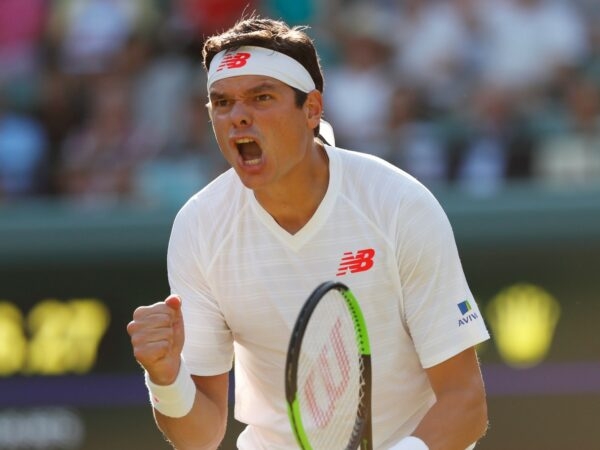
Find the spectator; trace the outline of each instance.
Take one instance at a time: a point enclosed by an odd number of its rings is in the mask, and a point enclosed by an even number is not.
[[[241,15],[245,11],[249,13],[255,10],[259,3],[258,0],[173,0],[174,13],[179,21],[183,22],[185,27],[189,29],[196,38],[201,41],[206,37],[232,26]]]
[[[186,133],[184,116],[187,112],[188,103],[197,82],[198,74],[202,73],[198,64],[194,64],[191,59],[183,51],[184,46],[183,41],[173,30],[162,29],[161,39],[154,43],[147,51],[147,55],[137,70],[130,74],[133,94],[131,107],[137,124],[143,128],[152,128],[155,135],[163,144],[168,146],[170,142],[175,142],[181,139],[181,135]],[[125,54],[123,59],[129,55]]]
[[[450,163],[448,150],[443,140],[440,127],[426,117],[426,96],[412,85],[397,85],[392,97],[388,133],[388,151],[385,156],[391,162],[415,177],[430,188],[438,187],[448,182]]]
[[[323,66],[327,74],[325,117],[334,125],[339,146],[358,148],[386,157],[432,187],[448,180],[492,192],[508,180],[528,178],[532,171],[531,145],[522,128],[529,118],[540,138],[535,155],[535,177],[546,181],[564,179],[570,163],[592,171],[593,163],[577,149],[583,132],[589,137],[594,126],[581,126],[580,100],[576,101],[572,79],[584,74],[586,81],[600,87],[600,6],[596,0],[376,0],[368,3],[351,0],[285,2],[281,0],[223,2],[198,0],[149,1],[143,0],[4,0],[0,9],[0,78],[7,104],[2,117],[3,173],[20,159],[20,167],[32,167],[37,179],[33,185],[9,188],[18,197],[54,192],[77,196],[75,161],[86,160],[89,149],[75,152],[74,142],[86,142],[85,147],[91,147],[91,135],[112,133],[98,131],[108,119],[89,119],[88,110],[113,109],[94,92],[103,79],[118,77],[126,96],[116,110],[126,111],[128,134],[139,136],[152,128],[149,152],[131,173],[152,173],[148,168],[213,167],[214,159],[192,158],[195,149],[202,149],[202,129],[190,126],[189,117],[203,107],[196,92],[198,52],[204,35],[230,26],[242,11],[264,10],[298,24],[311,23],[310,34],[318,37]],[[136,195],[141,177],[129,174],[118,196]],[[445,123],[461,122],[466,133],[460,140],[448,135]],[[581,173],[572,177],[586,183],[595,177]],[[30,149],[15,156],[16,141]],[[154,153],[160,156],[155,165],[147,163]],[[204,174],[186,185],[202,184]],[[115,189],[105,186],[107,197]],[[56,176],[46,175],[56,167]],[[186,167],[182,160],[195,161]],[[477,98],[471,107],[469,98]]]
[[[3,0],[0,5],[0,84],[4,84],[4,93],[15,101],[19,101],[21,107],[34,108],[37,100],[36,84],[37,84],[42,66],[41,50],[42,44],[41,38],[46,24],[47,12],[47,2],[43,0]]]
[[[505,185],[509,178],[523,176],[529,173],[529,163],[530,149],[527,144],[526,134],[522,130],[516,99],[512,96],[510,91],[500,87],[488,85],[483,85],[474,91],[466,122],[466,140],[459,157],[456,176],[458,185],[472,194],[481,195],[490,195],[495,193]]]
[[[596,83],[583,77],[571,81],[564,100],[566,107],[566,114],[558,133],[545,136],[534,154],[534,172],[536,180],[546,184],[565,187],[570,186],[579,187],[586,184],[600,184],[600,89]]]
[[[371,153],[380,155],[385,152],[384,136],[389,110],[389,103],[393,88],[390,67],[391,46],[389,42],[389,14],[368,4],[358,3],[344,11],[338,20],[341,57],[337,65],[325,69],[327,81],[325,89],[325,117],[333,126],[336,132],[336,142],[340,147],[361,148]]]
[[[328,6],[323,4],[329,2],[319,2],[316,0],[297,0],[293,1],[285,0],[262,0],[262,8],[266,10],[266,15],[272,17],[277,17],[292,25],[314,24],[318,14],[318,10]]]
[[[475,15],[471,13],[472,4],[464,2],[459,5],[456,1],[406,0],[397,3],[401,5],[395,20],[393,36],[395,46],[394,57],[394,65],[399,77],[419,86],[430,98],[434,105],[445,107],[450,103],[454,103],[464,87],[462,81],[468,66],[473,44],[477,39],[470,34],[476,31]]]
[[[562,0],[487,0],[484,7],[480,8],[486,33],[486,57],[483,69],[483,76],[485,84],[492,84],[519,90],[526,93],[547,85],[564,68],[578,65],[588,52],[586,23],[582,15],[570,2]]]
[[[133,122],[130,109],[131,101],[127,83],[120,79],[109,77],[99,79],[94,87],[88,119],[68,136],[62,147],[58,182],[65,196],[80,200],[120,200],[133,197],[134,191],[134,172],[143,162],[156,155],[158,148],[150,130],[138,128]]]
[[[46,160],[47,142],[44,130],[36,120],[26,115],[10,111],[2,98],[2,93],[0,89],[0,199],[11,200],[41,194],[44,190],[44,182],[47,178],[42,175]]]
[[[128,41],[131,36],[138,33],[145,34],[154,29],[158,15],[154,2],[146,0],[59,0],[54,3],[51,13],[48,37],[58,52],[62,69],[71,74],[92,74],[107,72],[112,65],[114,58]]]
[[[136,185],[137,195],[147,203],[180,206],[192,195],[198,191],[219,174],[228,168],[225,160],[220,153],[213,151],[217,145],[209,125],[209,119],[206,102],[205,80],[202,76],[201,87],[190,93],[180,121],[182,126],[178,138],[167,141],[165,149],[155,158],[149,160],[141,165],[136,172]]]
[[[586,74],[600,86],[600,3],[598,3],[595,11],[588,16],[588,33],[589,51],[586,58],[582,63],[582,67]]]

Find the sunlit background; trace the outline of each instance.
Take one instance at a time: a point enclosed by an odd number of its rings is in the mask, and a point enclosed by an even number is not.
[[[172,219],[185,200],[226,168],[213,139],[206,111],[205,79],[199,59],[203,38],[232,25],[242,12],[256,11],[294,24],[309,24],[308,33],[316,40],[325,73],[325,116],[333,125],[339,146],[379,155],[414,175],[435,193],[451,218],[467,277],[494,339],[479,348],[489,399],[490,431],[477,447],[483,450],[600,450],[600,80],[600,2],[594,0],[58,0],[0,0],[0,449],[168,449],[153,422],[140,368],[133,359],[125,327],[135,307],[163,299],[168,293],[164,257]],[[232,419],[224,449],[232,449],[240,426]]]

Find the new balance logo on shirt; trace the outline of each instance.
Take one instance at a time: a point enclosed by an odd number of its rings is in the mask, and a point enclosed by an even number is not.
[[[373,267],[374,263],[375,250],[371,248],[359,250],[354,253],[350,251],[344,252],[336,274],[336,276],[342,276],[348,273],[355,273],[367,271]]]

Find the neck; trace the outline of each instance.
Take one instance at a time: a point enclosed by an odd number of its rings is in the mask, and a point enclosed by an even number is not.
[[[325,149],[319,144],[314,143],[314,151],[310,152],[309,163],[292,176],[293,180],[289,180],[285,185],[280,185],[267,191],[255,191],[255,196],[260,205],[269,213],[280,226],[291,234],[298,232],[311,218],[318,208],[327,191],[329,180],[329,170],[328,159]]]

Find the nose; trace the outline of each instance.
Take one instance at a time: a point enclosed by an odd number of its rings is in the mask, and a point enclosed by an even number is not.
[[[230,117],[232,122],[234,126],[238,127],[242,127],[250,125],[251,121],[251,115],[247,105],[245,105],[243,101],[235,101],[230,111]]]

